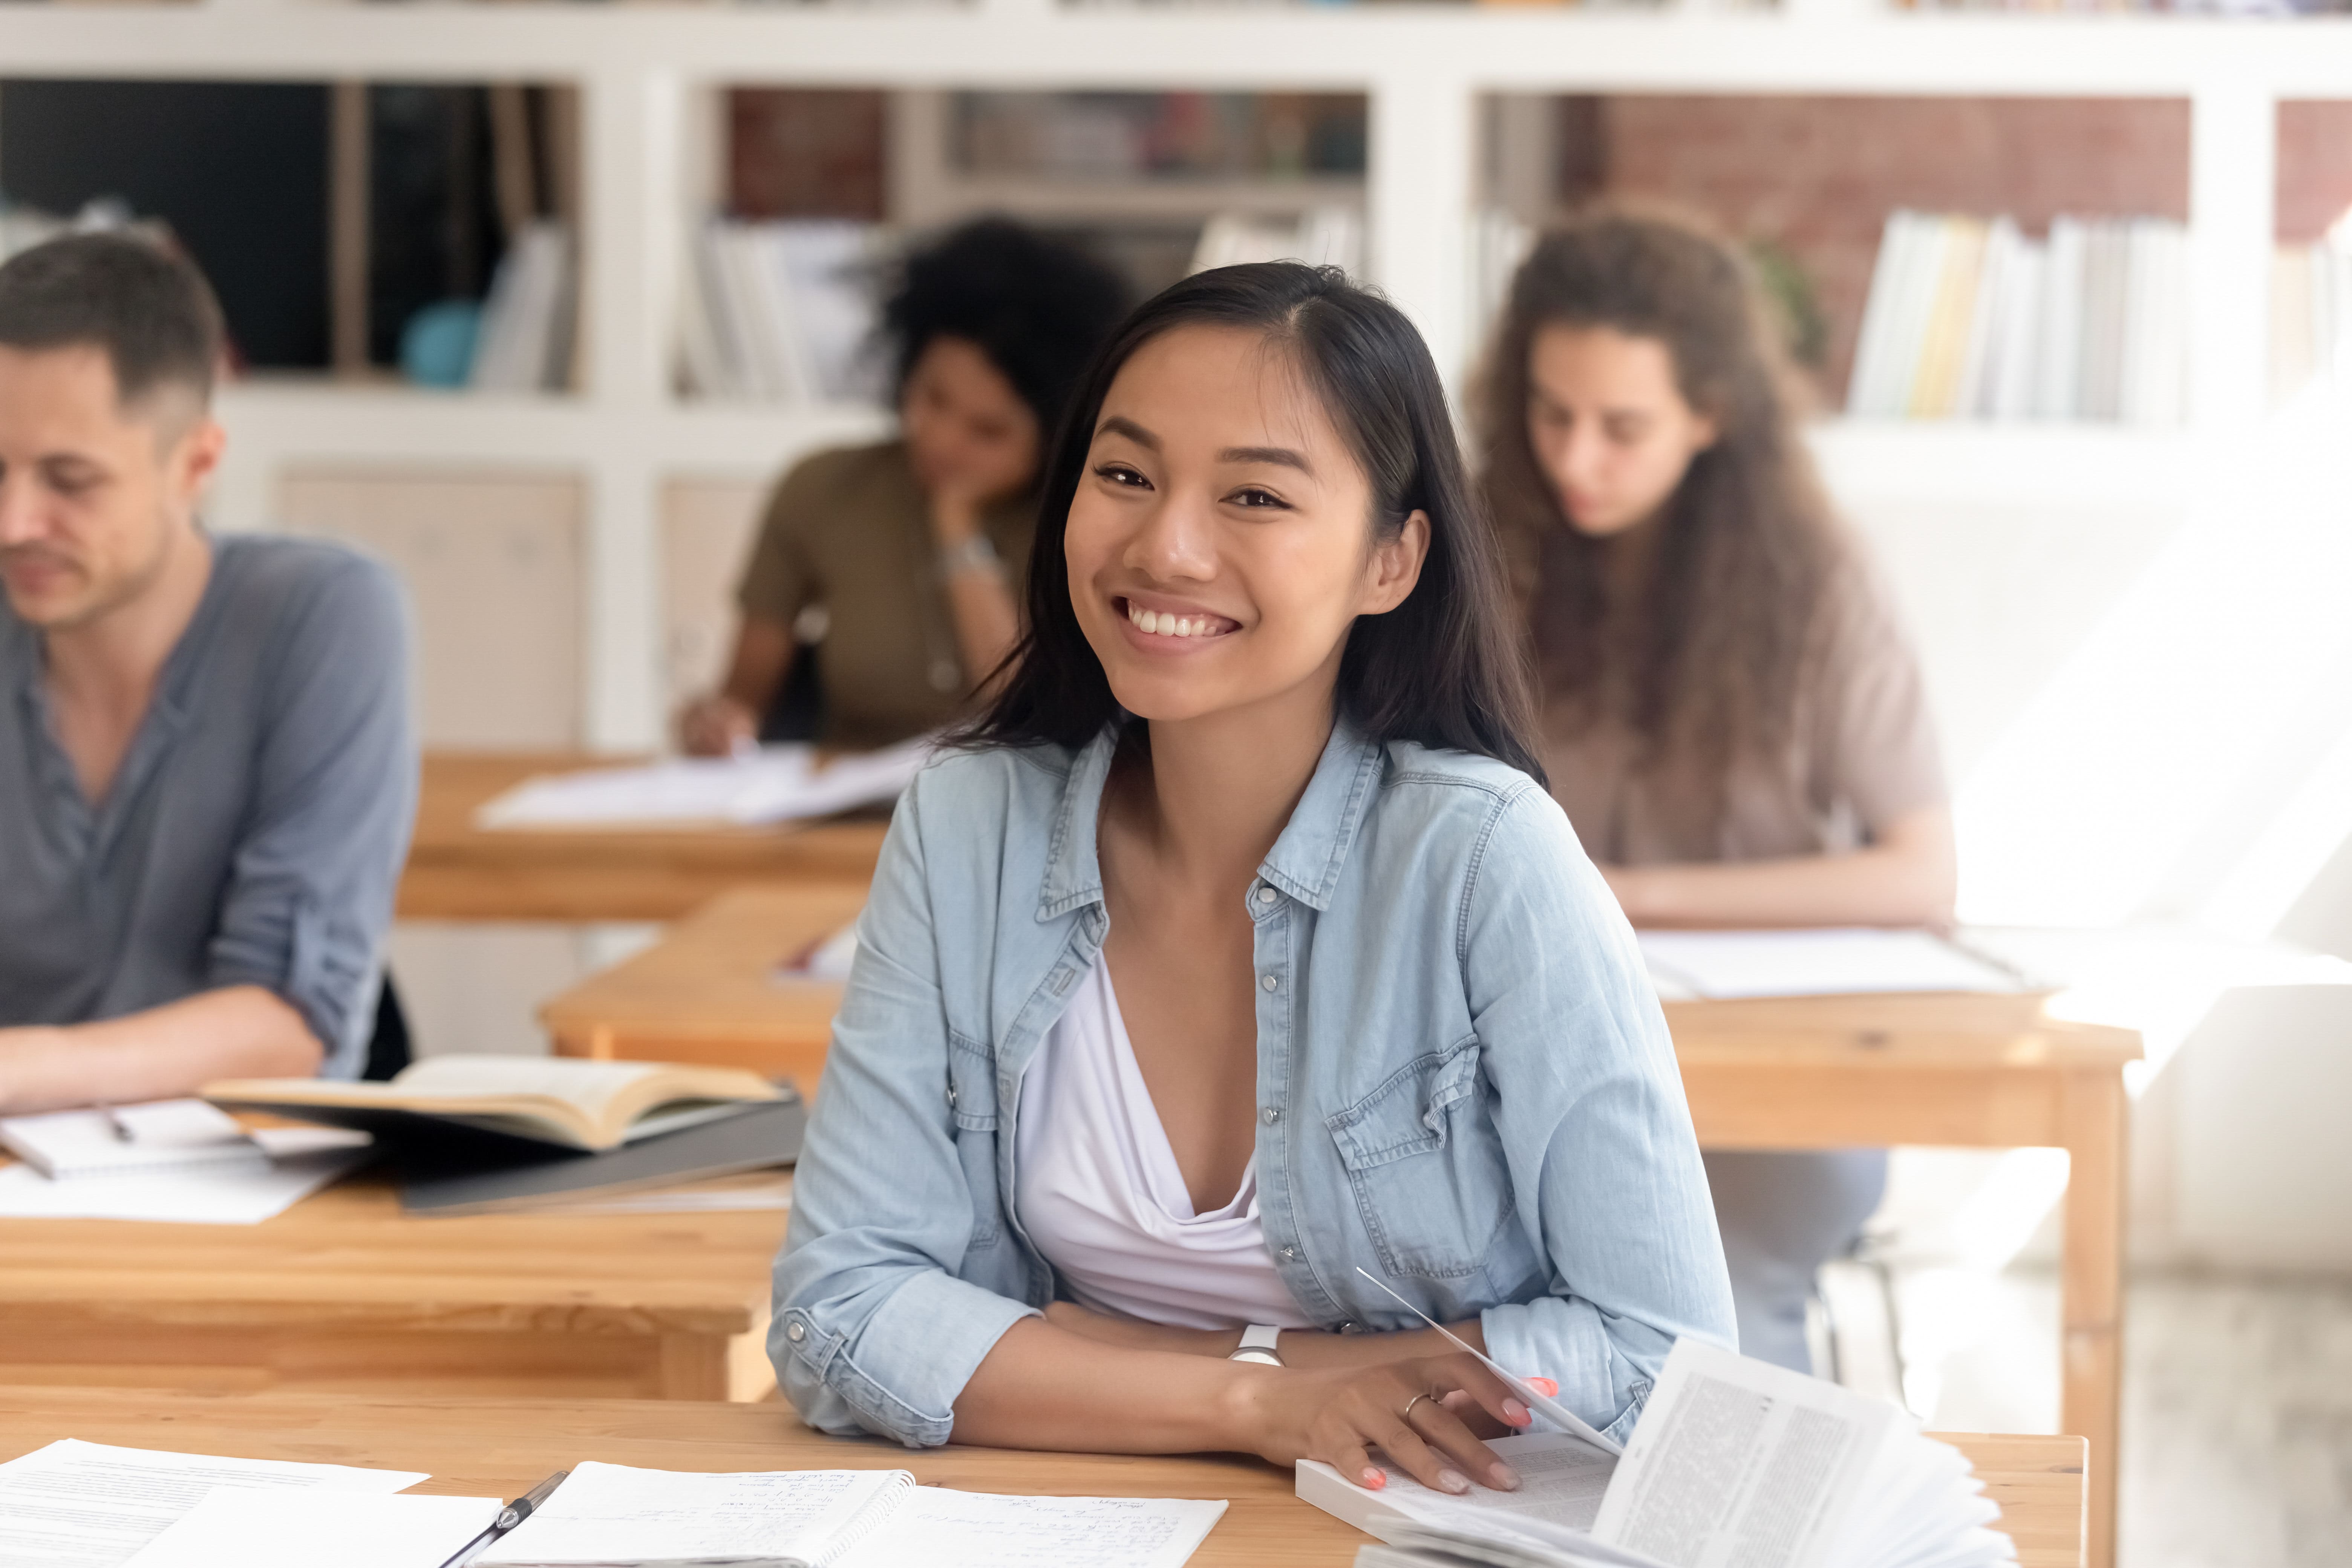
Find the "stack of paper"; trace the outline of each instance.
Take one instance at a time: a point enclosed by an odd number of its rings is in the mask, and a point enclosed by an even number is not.
[[[476,390],[521,392],[561,390],[569,385],[575,285],[570,235],[561,224],[539,221],[516,235],[498,267],[482,314],[474,359],[468,372],[468,384]]]
[[[796,220],[763,223],[713,221],[696,237],[681,325],[682,359],[689,389],[703,396],[779,400],[801,403],[879,401],[878,364],[871,352],[877,314],[871,286],[884,236],[875,226],[842,220]]]
[[[428,1478],[425,1473],[369,1469],[336,1465],[219,1458],[113,1447],[67,1439],[0,1465],[0,1562],[11,1568],[114,1568],[137,1559],[142,1568],[158,1568],[155,1562],[136,1555],[220,1488],[235,1488],[285,1502],[307,1489],[322,1489],[346,1508],[362,1503],[361,1494],[389,1494]],[[308,1562],[352,1563],[339,1548],[323,1558],[318,1552],[319,1537],[311,1536]]]
[[[1643,931],[1637,937],[1654,984],[1665,999],[1723,999],[1900,993],[2013,993],[2029,988],[2016,971],[1927,931],[1863,928],[1828,928],[1799,930]]]
[[[108,1109],[49,1113],[0,1121],[0,1143],[26,1163],[0,1169],[0,1217],[95,1218],[176,1223],[257,1224],[351,1171],[368,1157],[372,1140],[364,1133],[328,1128],[273,1128],[251,1131],[203,1100],[183,1100]]]
[[[672,760],[642,766],[591,770],[530,779],[486,804],[477,812],[477,826],[488,829],[687,827],[717,824],[751,826],[815,817],[896,799],[929,759],[936,743],[926,736],[886,750],[821,760],[814,747],[801,743],[772,745],[743,757]]]

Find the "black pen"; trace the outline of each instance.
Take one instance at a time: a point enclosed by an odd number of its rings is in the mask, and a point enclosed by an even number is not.
[[[508,1504],[488,1528],[440,1564],[438,1568],[462,1568],[488,1545],[520,1524],[547,1499],[568,1476],[568,1470],[560,1470],[547,1478],[520,1498]]]

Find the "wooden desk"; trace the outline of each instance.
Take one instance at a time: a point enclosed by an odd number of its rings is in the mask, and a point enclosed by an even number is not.
[[[310,1395],[123,1397],[104,1390],[0,1388],[0,1460],[62,1437],[139,1447],[432,1472],[417,1492],[513,1498],[552,1471],[586,1459],[659,1468],[711,1471],[792,1468],[908,1468],[924,1482],[978,1491],[1227,1499],[1231,1506],[1191,1562],[1202,1568],[1231,1565],[1346,1568],[1367,1537],[1293,1497],[1289,1475],[1255,1460],[1234,1458],[1139,1458],[956,1448],[914,1451],[876,1441],[827,1438],[805,1429],[786,1406],[596,1401],[425,1401],[397,1397],[336,1399]],[[2075,1568],[2082,1563],[2082,1443],[2074,1437],[1953,1436],[2000,1505],[2024,1568]]]
[[[765,880],[864,884],[871,879],[887,823],[861,817],[792,827],[648,832],[478,830],[472,824],[476,808],[531,774],[625,763],[633,759],[562,753],[435,753],[425,756],[417,823],[396,906],[401,918],[426,920],[595,921],[672,921],[737,884]]]
[[[770,1267],[787,1218],[781,1210],[651,1215],[404,1217],[389,1185],[362,1175],[253,1227],[42,1219],[0,1220],[0,1384],[143,1385],[231,1392],[295,1388],[364,1394],[754,1399],[774,1388],[762,1342],[769,1316]]]
[[[2119,1389],[2126,1100],[2121,1068],[2141,1054],[2135,1032],[2050,1017],[2042,996],[1932,994],[1669,1004],[1665,1009],[1701,1143],[1711,1148],[1812,1149],[1901,1144],[2064,1148],[2070,1154],[2063,1281],[2063,1427],[2090,1440],[2091,1561],[2095,1568],[2111,1563]],[[743,890],[712,904],[648,951],[561,995],[542,1011],[562,1051],[742,1065],[789,1072],[814,1091],[837,992],[809,984],[778,985],[768,973],[784,952],[842,922],[853,900],[789,889]]]

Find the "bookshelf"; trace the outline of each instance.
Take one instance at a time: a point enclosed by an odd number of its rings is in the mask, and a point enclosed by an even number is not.
[[[882,428],[875,410],[688,405],[673,395],[673,321],[687,234],[715,184],[709,103],[724,88],[764,85],[908,89],[1248,89],[1365,94],[1369,147],[1362,184],[1370,274],[1422,323],[1442,364],[1458,371],[1472,352],[1465,218],[1476,205],[1479,104],[1491,94],[1841,94],[2181,99],[2189,107],[2190,420],[2179,434],[2062,428],[1963,428],[1832,421],[1818,437],[1832,479],[1885,494],[1959,491],[1989,500],[2179,496],[2205,453],[2255,426],[2267,404],[2266,293],[2273,234],[2278,103],[2336,97],[2352,76],[2352,22],[2324,18],[2273,26],[2185,16],[1905,14],[1827,0],[1793,0],[1779,11],[1486,9],[1407,5],[1373,7],[1057,6],[1041,0],[869,7],[358,5],[300,0],[204,0],[198,3],[0,9],[0,56],[10,77],[541,82],[579,90],[583,279],[579,392],[571,397],[436,394],[394,386],[260,380],[231,388],[223,404],[235,439],[215,512],[231,526],[271,515],[278,475],[292,464],[561,467],[580,476],[585,495],[581,663],[588,741],[613,749],[656,743],[663,729],[658,497],[677,479],[769,473],[801,450]],[[1210,182],[1192,194],[1231,206],[1275,197]],[[961,195],[1022,205],[1077,197],[985,187]],[[1175,202],[1157,192],[1106,204]]]

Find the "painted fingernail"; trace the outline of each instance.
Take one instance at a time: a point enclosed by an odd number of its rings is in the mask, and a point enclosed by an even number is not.
[[[1387,1478],[1384,1471],[1377,1468],[1368,1467],[1362,1473],[1361,1484],[1368,1489],[1380,1490],[1387,1485]]]
[[[1557,1398],[1559,1392],[1559,1385],[1556,1381],[1546,1377],[1531,1377],[1525,1380],[1528,1385],[1548,1398]]]
[[[1439,1471],[1438,1480],[1441,1488],[1448,1493],[1457,1494],[1465,1493],[1471,1485],[1466,1477],[1449,1468]]]
[[[1518,1490],[1522,1483],[1517,1473],[1507,1465],[1497,1464],[1491,1468],[1489,1485],[1496,1489],[1508,1490]]]
[[[1531,1422],[1532,1415],[1528,1408],[1516,1399],[1507,1397],[1503,1401],[1502,1407],[1505,1419],[1511,1424],[1522,1426]]]

